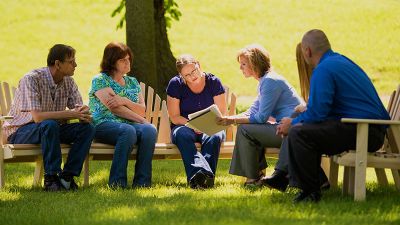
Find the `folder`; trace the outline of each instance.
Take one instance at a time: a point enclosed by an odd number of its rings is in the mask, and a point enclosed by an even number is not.
[[[198,130],[210,136],[215,134],[216,133],[226,129],[229,126],[220,125],[216,124],[216,118],[221,117],[223,116],[219,110],[217,105],[214,104],[209,107],[205,109],[196,112],[188,115],[189,121],[184,125],[186,126],[193,129]]]

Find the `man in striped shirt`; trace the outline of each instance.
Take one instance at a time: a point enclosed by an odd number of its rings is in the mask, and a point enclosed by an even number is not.
[[[88,106],[82,104],[82,99],[77,86],[72,77],[75,69],[77,65],[75,61],[75,50],[70,46],[60,44],[56,44],[50,49],[47,60],[47,67],[36,69],[28,73],[20,80],[9,114],[14,119],[4,124],[4,135],[8,142],[14,144],[41,144],[45,174],[44,187],[45,191],[76,190],[78,186],[74,181],[73,176],[79,176],[82,169],[84,160],[89,150],[95,132],[94,128],[91,124],[91,117]],[[72,144],[68,157],[63,169],[61,171],[61,152],[60,143]],[[80,121],[77,123],[70,123],[71,120]]]

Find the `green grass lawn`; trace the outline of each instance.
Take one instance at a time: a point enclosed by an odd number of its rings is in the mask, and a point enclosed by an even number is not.
[[[106,187],[111,162],[91,162],[91,186],[72,193],[45,193],[40,189],[31,189],[34,164],[6,164],[6,188],[0,191],[0,224],[226,224],[400,224],[400,193],[394,189],[393,184],[388,188],[377,187],[373,171],[369,169],[367,201],[357,203],[349,196],[342,196],[339,188],[328,191],[319,204],[308,204],[292,205],[291,201],[295,194],[294,189],[285,194],[267,189],[252,190],[244,189],[240,178],[228,174],[229,160],[220,160],[216,188],[205,191],[194,191],[186,187],[183,165],[180,160],[153,161],[153,177],[154,187],[150,189],[122,190],[112,191]],[[247,97],[240,98],[239,105],[249,105],[252,97],[256,95],[256,81],[243,78],[235,58],[237,51],[245,45],[256,42],[262,44],[269,50],[275,70],[282,74],[298,89],[298,82],[295,58],[295,47],[306,30],[319,27],[326,32],[334,49],[353,59],[370,75],[381,96],[385,98],[400,82],[400,2],[395,0],[330,1],[260,0],[245,1],[241,0],[177,0],[183,15],[179,22],[174,22],[169,32],[172,50],[175,55],[188,52],[198,57],[204,69],[214,73],[238,95]],[[110,17],[111,12],[120,2],[115,0],[1,0],[0,5],[0,80],[10,82],[14,87],[24,74],[34,68],[44,66],[49,48],[56,43],[65,43],[76,47],[78,67],[74,76],[85,99],[92,76],[97,73],[104,46],[112,40],[125,41],[125,30],[114,30],[118,19]],[[129,167],[129,178],[132,179],[133,165],[131,160]]]
[[[333,49],[346,55],[355,61],[369,74],[377,88],[380,95],[385,98],[400,82],[400,41],[400,2],[395,0],[364,0],[308,1],[286,0],[279,1],[267,0],[254,0],[250,1],[236,0],[201,0],[197,1],[185,0],[177,0],[183,15],[179,22],[174,22],[169,32],[172,51],[176,55],[188,52],[198,57],[204,69],[217,75],[240,96],[255,96],[257,82],[251,79],[247,80],[242,76],[235,58],[238,49],[255,42],[263,45],[269,50],[275,70],[285,76],[297,89],[299,88],[295,58],[295,47],[306,30],[314,28],[324,29],[330,39]],[[23,74],[36,67],[44,66],[49,47],[56,43],[66,43],[76,47],[78,67],[74,76],[86,100],[91,78],[97,73],[104,46],[111,40],[126,41],[124,29],[116,31],[115,26],[119,18],[110,18],[111,11],[119,4],[119,0],[69,0],[1,0],[0,5],[0,62],[0,80],[9,82],[15,86]],[[239,104],[249,105],[252,97],[239,98]]]
[[[400,193],[394,189],[393,184],[386,188],[377,187],[372,170],[368,170],[367,197],[367,202],[354,202],[351,196],[342,196],[340,188],[332,189],[324,193],[322,201],[318,204],[309,203],[305,204],[293,205],[291,201],[295,194],[295,189],[284,193],[265,188],[252,190],[243,188],[241,178],[227,174],[230,160],[220,160],[217,173],[216,187],[207,191],[192,190],[186,186],[183,165],[180,160],[154,160],[153,165],[153,188],[143,189],[111,190],[106,187],[110,165],[110,162],[90,162],[90,188],[81,188],[78,192],[47,193],[39,189],[31,189],[34,164],[6,164],[6,188],[0,192],[0,224],[101,224],[233,224],[341,224],[400,224]],[[133,175],[133,161],[130,160],[128,172],[130,182]],[[276,160],[271,159],[272,164],[266,172],[270,174]]]

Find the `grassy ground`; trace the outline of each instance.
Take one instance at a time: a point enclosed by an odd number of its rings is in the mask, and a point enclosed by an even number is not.
[[[6,164],[7,185],[5,189],[0,192],[0,225],[11,224],[121,224],[259,224],[342,224],[400,224],[400,193],[395,191],[393,185],[387,188],[377,188],[372,170],[369,171],[367,197],[367,202],[356,203],[350,196],[342,196],[339,188],[332,189],[324,193],[322,201],[318,204],[305,204],[293,205],[291,201],[295,194],[294,189],[285,194],[265,188],[252,190],[243,188],[241,178],[227,174],[230,160],[220,160],[218,171],[216,187],[210,190],[202,191],[192,190],[186,187],[183,165],[180,160],[153,161],[153,176],[154,188],[148,189],[109,190],[106,186],[110,166],[110,162],[91,162],[91,186],[72,193],[46,193],[38,189],[31,189],[30,185],[32,181],[33,164]],[[129,179],[132,179],[133,169],[132,160],[129,164]],[[268,175],[272,169],[267,170]]]
[[[150,189],[113,191],[106,188],[110,162],[91,162],[91,186],[74,193],[45,193],[38,189],[31,189],[33,164],[6,164],[7,186],[0,193],[0,224],[133,224],[291,224],[400,224],[400,194],[394,190],[393,184],[387,188],[377,188],[374,176],[370,172],[366,202],[354,203],[351,197],[342,197],[339,189],[328,190],[320,204],[291,205],[294,191],[285,194],[267,189],[249,190],[242,188],[242,180],[228,174],[229,160],[220,160],[216,189],[205,191],[194,191],[186,188],[182,161],[154,161],[154,187]],[[240,96],[255,96],[256,82],[242,77],[235,59],[237,49],[254,42],[262,44],[270,51],[275,69],[286,77],[298,89],[294,49],[303,32],[316,27],[326,31],[334,49],[348,56],[361,65],[371,76],[381,96],[385,96],[400,83],[400,41],[400,3],[394,0],[376,1],[372,0],[354,1],[339,0],[335,1],[255,0],[251,1],[235,0],[204,0],[198,1],[178,0],[183,16],[179,22],[175,22],[169,33],[172,49],[175,55],[188,52],[199,58],[205,70],[215,73]],[[22,75],[34,68],[44,66],[49,47],[57,43],[66,43],[76,47],[78,66],[75,77],[82,93],[86,97],[92,76],[97,73],[103,48],[111,40],[125,41],[124,30],[114,30],[119,18],[110,18],[111,11],[118,5],[119,1],[105,0],[39,0],[1,0],[0,5],[0,79],[16,86]],[[239,104],[250,104],[251,97],[245,97]],[[134,163],[130,162],[130,177],[132,177]]]
[[[299,88],[295,60],[295,47],[305,31],[314,28],[320,28],[326,31],[334,49],[348,56],[361,65],[373,80],[381,96],[387,96],[400,82],[400,43],[397,39],[400,35],[400,2],[393,0],[378,1],[370,0],[305,1],[287,0],[278,1],[266,0],[255,0],[245,3],[241,0],[203,0],[199,1],[177,0],[183,15],[179,22],[174,22],[169,32],[172,49],[175,55],[188,52],[199,58],[205,70],[215,73],[240,96],[256,96],[256,82],[252,80],[245,80],[241,74],[235,59],[236,52],[245,45],[256,42],[265,46],[270,52],[275,70],[284,75],[297,88]],[[104,46],[111,40],[125,41],[125,31],[114,29],[119,18],[111,18],[110,14],[120,1],[104,0],[91,1],[87,0],[43,0],[39,1],[23,0],[2,0],[0,4],[0,59],[2,63],[0,70],[0,80],[16,85],[21,76],[33,68],[43,66],[50,46],[56,43],[68,43],[76,48],[78,66],[75,77],[84,97],[86,97],[92,76],[98,72],[98,67]],[[238,103],[248,105],[253,98],[243,97]]]

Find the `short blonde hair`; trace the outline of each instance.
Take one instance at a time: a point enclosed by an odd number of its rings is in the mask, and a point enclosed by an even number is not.
[[[246,46],[238,52],[237,57],[237,61],[240,62],[240,57],[245,57],[249,60],[250,66],[252,69],[254,71],[261,77],[266,73],[270,72],[271,68],[270,56],[266,49],[261,46],[262,45],[256,44],[252,44],[247,46]]]
[[[197,64],[199,63],[192,55],[188,54],[181,54],[176,60],[176,68],[178,72],[179,73],[180,73],[183,67],[188,64]]]

